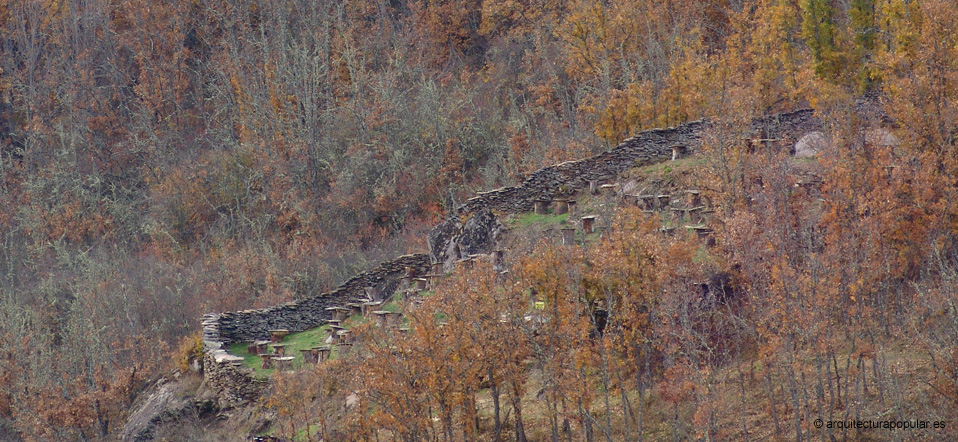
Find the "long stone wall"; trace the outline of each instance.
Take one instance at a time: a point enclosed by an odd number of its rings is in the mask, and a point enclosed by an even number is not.
[[[613,179],[621,173],[632,168],[664,161],[672,157],[674,148],[689,154],[700,148],[703,139],[713,130],[718,129],[717,124],[706,120],[698,120],[667,129],[655,129],[639,133],[612,149],[594,156],[543,168],[532,173],[518,185],[480,193],[462,205],[446,220],[435,227],[429,234],[430,258],[435,262],[443,262],[449,268],[449,262],[459,258],[451,253],[462,239],[472,236],[461,222],[462,219],[494,210],[505,213],[518,213],[532,211],[536,200],[551,200],[557,197],[572,193],[589,185],[591,181],[601,182]],[[777,146],[791,146],[804,134],[821,129],[822,123],[810,108],[754,119],[747,127],[732,135],[737,139],[775,140]]]
[[[295,332],[303,331],[321,324],[331,317],[325,308],[355,301],[365,297],[365,287],[373,287],[382,293],[394,293],[407,266],[411,267],[421,274],[427,273],[430,267],[429,257],[425,254],[411,254],[381,264],[374,269],[358,274],[331,291],[304,299],[265,308],[223,313],[210,313],[203,317],[203,343],[204,349],[203,370],[205,382],[220,396],[221,406],[233,406],[249,402],[258,397],[266,387],[267,383],[252,376],[252,371],[239,365],[235,357],[229,355],[227,348],[231,343],[269,339],[268,329],[285,329]]]
[[[290,302],[261,309],[224,313],[220,314],[218,322],[220,336],[224,344],[269,338],[268,330],[277,329],[287,329],[294,333],[312,328],[331,317],[325,308],[336,305],[343,305],[365,297],[365,287],[374,287],[383,293],[392,293],[399,284],[399,280],[407,266],[415,268],[421,274],[429,271],[429,257],[423,253],[403,256],[381,264],[375,268],[355,276],[332,291],[297,301]]]
[[[269,339],[269,330],[286,329],[293,333],[309,329],[330,318],[326,308],[335,305],[344,305],[364,297],[366,287],[374,287],[384,293],[394,292],[406,267],[412,267],[425,274],[429,269],[429,257],[424,254],[402,256],[391,261],[385,262],[373,269],[354,276],[332,291],[298,301],[294,301],[259,309],[217,314],[216,324],[220,343],[224,345],[240,342]]]
[[[518,185],[481,193],[456,209],[450,218],[434,228],[430,235],[430,255],[422,254],[406,255],[385,263],[350,279],[332,291],[301,300],[260,309],[206,315],[203,320],[204,376],[209,386],[220,395],[222,405],[230,406],[249,402],[259,396],[267,385],[265,381],[254,379],[250,370],[244,368],[225,350],[230,343],[266,339],[270,329],[287,329],[293,332],[303,331],[318,325],[330,317],[325,308],[358,300],[365,295],[365,287],[372,286],[385,293],[394,291],[406,267],[412,267],[423,273],[428,272],[431,261],[447,261],[451,242],[476,237],[470,247],[477,248],[488,246],[486,237],[495,239],[495,231],[486,235],[470,234],[460,220],[478,214],[487,214],[490,219],[481,224],[493,230],[498,224],[490,210],[511,213],[531,211],[536,200],[553,198],[588,186],[591,181],[606,181],[631,168],[671,159],[673,147],[688,153],[698,150],[707,134],[717,125],[707,120],[698,120],[671,128],[646,131],[626,140],[615,148],[591,157],[547,167],[532,173]],[[802,134],[821,129],[821,122],[810,109],[796,111],[755,119],[739,138],[778,140],[789,146]]]
[[[671,158],[673,147],[691,154],[701,146],[703,137],[716,125],[708,120],[698,120],[667,129],[655,129],[639,133],[610,150],[591,157],[550,166],[533,172],[518,185],[480,193],[458,208],[454,215],[461,216],[475,213],[485,208],[511,213],[526,212],[532,210],[535,200],[549,199],[588,186],[590,181],[603,181],[612,179],[622,172],[631,168],[660,162]],[[754,120],[745,134],[738,134],[739,138],[768,139],[794,143],[801,135],[821,128],[822,123],[810,108],[797,111],[773,115]]]

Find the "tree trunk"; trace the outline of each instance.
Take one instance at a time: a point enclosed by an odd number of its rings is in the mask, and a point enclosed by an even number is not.
[[[746,399],[745,376],[744,372],[740,371],[740,375],[739,379],[740,387],[741,400],[742,412],[741,416],[743,435],[744,433],[744,439],[746,442],[750,442],[750,436],[748,431],[747,416],[747,403]]]
[[[768,392],[768,396],[770,401],[771,415],[775,429],[775,434],[781,434],[781,430],[777,414],[777,406],[775,398],[774,387],[771,378],[771,373],[767,370],[765,377],[766,377]]]
[[[516,442],[527,442],[526,434],[525,434],[521,408],[521,391],[517,385],[513,385],[512,398],[512,403],[516,422],[515,426]]]
[[[786,373],[789,379],[789,389],[792,400],[792,404],[795,423],[796,442],[803,442],[803,433],[801,425],[801,406],[798,391],[797,383],[792,365],[792,359],[791,350],[789,349],[788,367]]]
[[[578,406],[584,434],[586,442],[594,442],[594,434],[591,419],[584,407],[581,398],[578,401]]]
[[[94,411],[96,415],[99,433],[100,433],[100,437],[106,437],[109,433],[109,419],[105,418],[101,410],[100,404],[99,400],[94,400]]]
[[[492,398],[494,410],[494,440],[498,441],[502,429],[501,422],[500,395],[499,388],[493,377],[493,370],[489,367],[488,373],[491,386],[490,391]]]

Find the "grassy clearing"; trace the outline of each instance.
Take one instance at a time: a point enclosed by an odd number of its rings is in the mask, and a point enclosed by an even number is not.
[[[282,343],[286,345],[285,351],[287,356],[295,356],[292,365],[293,369],[300,369],[305,367],[300,350],[305,350],[317,346],[326,345],[325,341],[328,335],[329,325],[322,325],[305,331],[291,334],[286,337]],[[244,366],[253,369],[256,377],[265,378],[271,375],[275,369],[261,369],[262,360],[258,355],[250,354],[247,350],[247,345],[244,341],[230,345],[229,353],[244,358]],[[371,320],[360,315],[354,315],[347,318],[342,325],[347,329],[353,329]],[[393,312],[398,312],[403,309],[395,298],[382,306],[381,310]],[[338,350],[337,346],[332,346],[330,358],[334,359],[338,357]],[[409,327],[409,317],[403,316],[400,327]],[[426,296],[432,295],[432,291],[427,291],[422,294]]]
[[[552,226],[563,226],[568,224],[569,213],[554,216],[551,212],[547,214],[537,214],[533,212],[518,215],[512,219],[512,223],[513,227],[522,228],[526,228],[534,225],[547,227]]]
[[[702,167],[707,164],[704,157],[694,155],[689,157],[683,158],[673,161],[668,161],[641,167],[634,169],[630,173],[639,176],[653,176],[667,174],[674,172],[681,172]]]
[[[290,334],[284,339],[283,344],[286,344],[286,355],[296,357],[292,362],[293,369],[300,369],[304,364],[300,350],[309,349],[316,346],[325,345],[325,340],[328,335],[328,325],[323,325],[312,329],[297,333]],[[230,346],[229,352],[234,355],[244,357],[244,366],[254,369],[255,375],[259,377],[268,377],[275,369],[261,369],[262,360],[259,356],[251,354],[247,351],[247,343],[235,343]],[[335,358],[338,352],[335,346],[332,350],[331,357]]]

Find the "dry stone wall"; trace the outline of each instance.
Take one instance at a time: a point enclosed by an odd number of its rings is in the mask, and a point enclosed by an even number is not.
[[[430,233],[430,254],[405,255],[352,278],[332,291],[301,300],[261,309],[205,315],[203,320],[204,376],[209,386],[220,395],[221,405],[230,406],[252,401],[262,393],[268,383],[253,378],[251,370],[244,368],[225,350],[230,343],[266,339],[270,329],[287,329],[293,332],[302,331],[318,325],[330,317],[325,308],[357,300],[365,296],[365,287],[372,286],[385,293],[394,291],[407,266],[427,273],[431,262],[448,262],[455,258],[450,251],[456,249],[455,241],[461,241],[469,254],[492,247],[500,226],[491,211],[517,213],[533,210],[535,200],[550,199],[588,186],[591,181],[606,181],[631,168],[671,159],[673,148],[686,152],[697,151],[706,135],[717,125],[707,120],[699,120],[671,128],[646,131],[626,140],[615,148],[591,157],[547,167],[532,173],[518,185],[481,193],[456,209],[453,215]],[[754,139],[778,140],[789,146],[803,134],[821,129],[821,122],[810,108],[753,120],[743,137]],[[488,230],[474,232],[465,228],[472,225],[481,226],[471,229]],[[466,218],[477,218],[471,222],[459,223]],[[461,247],[456,254],[462,256]]]
[[[226,407],[247,403],[260,396],[268,384],[252,376],[252,371],[238,364],[235,357],[228,354],[227,348],[231,343],[269,339],[268,329],[287,329],[291,332],[303,331],[321,324],[331,317],[325,308],[355,301],[365,297],[365,287],[374,287],[382,293],[394,293],[407,266],[411,267],[421,274],[427,273],[430,267],[429,257],[425,254],[411,254],[381,264],[374,269],[358,274],[330,292],[299,300],[265,308],[223,313],[210,313],[203,317],[203,338],[204,353],[203,370],[205,382],[220,396],[220,405]]]
[[[645,131],[626,140],[615,148],[594,156],[543,168],[532,173],[518,185],[480,193],[457,209],[455,215],[460,216],[472,214],[486,208],[508,213],[517,213],[531,211],[536,200],[550,200],[557,196],[588,186],[590,181],[606,181],[631,168],[660,162],[671,158],[673,147],[685,152],[693,152],[699,148],[707,132],[716,126],[708,120],[698,120],[670,128]],[[805,133],[820,129],[822,124],[810,108],[756,119],[749,125],[748,133],[740,134],[742,138],[777,140],[791,144]]]
[[[365,297],[365,287],[372,286],[386,293],[394,292],[406,267],[412,267],[423,274],[429,270],[429,258],[423,253],[403,256],[381,264],[373,269],[355,276],[332,291],[303,299],[260,309],[223,313],[218,315],[217,325],[221,342],[225,345],[237,342],[269,339],[268,329],[287,329],[293,333],[303,331],[316,326],[331,317],[324,309],[328,307],[353,302]]]
[[[709,132],[718,128],[716,124],[706,120],[698,120],[667,129],[656,129],[640,133],[610,150],[591,157],[547,167],[534,172],[517,185],[480,193],[458,208],[453,215],[433,229],[429,234],[430,257],[434,262],[443,262],[448,269],[450,262],[458,258],[451,251],[463,248],[458,243],[464,238],[478,235],[474,232],[469,235],[460,220],[483,215],[493,210],[503,213],[518,213],[532,211],[536,200],[550,200],[586,187],[593,181],[601,182],[613,179],[626,170],[671,159],[674,149],[686,153],[691,153],[698,149]],[[736,134],[739,138],[766,140],[774,140],[779,146],[792,146],[796,140],[804,134],[821,128],[821,121],[810,108],[797,111],[773,115],[753,120],[744,133]],[[485,222],[490,225],[498,225],[498,222]],[[493,247],[485,245],[486,250]]]

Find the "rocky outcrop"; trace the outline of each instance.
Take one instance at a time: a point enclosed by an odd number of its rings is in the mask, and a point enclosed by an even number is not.
[[[139,442],[152,441],[157,431],[162,431],[162,426],[175,425],[183,419],[189,417],[201,417],[215,413],[216,405],[211,401],[199,400],[192,396],[183,394],[178,389],[175,381],[162,379],[153,386],[150,393],[143,402],[138,405],[125,424],[120,435],[120,440],[124,442]]]
[[[456,260],[475,254],[487,254],[492,252],[502,228],[501,224],[495,215],[487,208],[483,208],[469,218],[463,226],[456,217],[446,220],[431,231],[428,236],[431,262],[442,262],[445,270],[449,270],[453,267]]]
[[[427,238],[429,246],[429,253],[431,261],[442,263],[445,270],[450,270],[454,262],[462,257],[457,245],[456,240],[462,229],[462,225],[457,217],[453,217],[445,220],[428,232]]]
[[[795,145],[795,149],[794,156],[801,158],[808,158],[817,156],[822,152],[828,149],[829,143],[824,133],[817,131],[813,131],[803,136]]]

